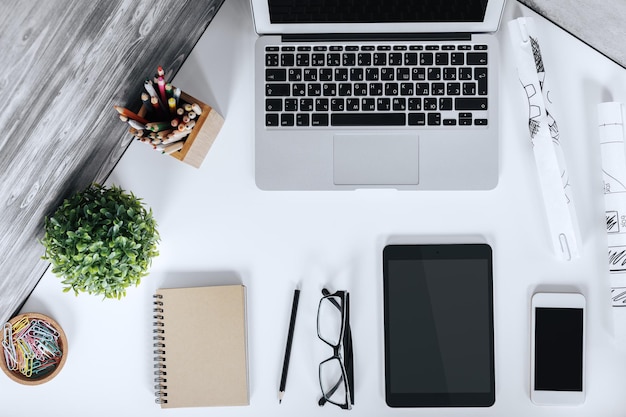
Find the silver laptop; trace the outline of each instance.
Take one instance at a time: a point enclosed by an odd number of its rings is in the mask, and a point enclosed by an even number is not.
[[[498,29],[505,0],[250,0],[258,38],[255,49],[255,179],[258,187],[265,190],[343,190],[378,187],[424,190],[481,190],[495,188],[499,172],[498,127],[498,46],[494,33]]]

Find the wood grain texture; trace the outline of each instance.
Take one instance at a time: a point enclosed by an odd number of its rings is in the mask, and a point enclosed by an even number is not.
[[[4,98],[0,121],[0,209],[0,322],[6,321],[25,300],[46,270],[48,263],[40,259],[44,251],[39,241],[43,236],[44,217],[53,212],[61,201],[95,181],[103,183],[131,141],[125,125],[118,120],[113,104],[124,105],[135,110],[139,108],[143,79],[154,74],[158,65],[163,66],[169,79],[173,77],[217,12],[223,0],[186,1],[164,0],[103,0],[84,2],[75,0],[21,1],[0,0],[0,97]]]
[[[523,4],[537,12],[620,65],[626,68],[626,48],[623,43],[626,38],[626,1],[620,0],[518,0]]]

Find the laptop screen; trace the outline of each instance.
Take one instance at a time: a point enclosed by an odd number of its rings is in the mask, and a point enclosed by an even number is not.
[[[400,22],[415,23],[438,22],[483,22],[489,0],[356,0],[268,0],[270,21],[274,24],[323,23],[389,23]]]

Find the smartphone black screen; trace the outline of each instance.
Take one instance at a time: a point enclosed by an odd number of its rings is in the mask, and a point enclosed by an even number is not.
[[[583,391],[583,308],[560,308],[536,307],[535,312],[535,390],[558,391]]]

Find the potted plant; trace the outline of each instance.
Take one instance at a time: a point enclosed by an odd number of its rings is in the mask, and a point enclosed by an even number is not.
[[[43,259],[50,261],[53,267],[52,272],[63,279],[65,293],[71,290],[77,295],[81,292],[119,299],[126,295],[126,288],[132,285],[137,286],[146,274],[153,257],[158,255],[157,246],[159,236],[151,209],[147,210],[140,199],[116,186],[107,187],[96,184],[92,184],[85,190],[76,194],[63,202],[53,215],[45,219],[45,235],[41,242],[45,248]]]

